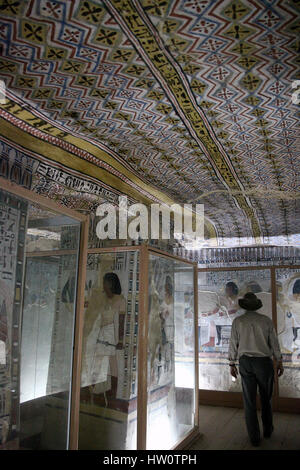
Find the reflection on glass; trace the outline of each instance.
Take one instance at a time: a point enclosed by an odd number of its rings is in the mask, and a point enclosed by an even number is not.
[[[74,324],[74,318],[77,259],[76,255],[54,256],[27,258],[25,277],[25,288],[22,329],[21,370],[20,398],[21,406],[21,448],[48,449],[66,449],[68,444],[69,411]]]
[[[194,387],[195,383],[194,338],[193,273],[193,268],[186,264],[177,262],[173,260],[151,255],[150,259],[149,282],[149,322],[148,345],[148,394],[147,417],[147,449],[169,449],[194,428]]]
[[[284,368],[284,374],[279,379],[279,395],[283,397],[289,397],[300,398],[300,269],[293,269],[285,268],[283,269],[276,269],[277,299],[277,326],[278,336],[283,356]]]
[[[208,390],[231,391],[241,392],[240,377],[236,382],[232,382],[228,367],[227,356],[231,332],[231,326],[234,319],[245,312],[238,306],[238,300],[243,297],[246,292],[253,292],[262,300],[263,306],[258,312],[272,318],[272,308],[270,286],[270,270],[243,270],[239,271],[215,271],[198,273],[198,295],[199,355],[199,388]]]
[[[85,311],[81,384],[80,428],[79,443],[79,449],[136,449],[136,419],[137,343],[139,278],[138,251],[130,252],[94,254],[89,255],[88,260],[85,299]]]
[[[45,449],[66,449],[68,444],[70,392],[70,386],[73,346],[76,280],[77,276],[77,254],[68,254],[60,255],[57,249],[66,249],[66,240],[72,238],[72,249],[78,250],[80,223],[68,217],[64,219],[53,211],[46,211],[36,204],[28,204],[20,198],[0,191],[2,231],[0,237],[1,262],[0,267],[0,448]],[[57,244],[51,248],[48,242],[53,236]],[[42,252],[55,249],[54,256]],[[40,253],[31,254],[38,246]],[[47,226],[47,234],[39,228]]]
[[[20,402],[22,403],[45,395],[47,383],[51,348],[51,340],[53,328],[55,309],[55,302],[57,290],[59,259],[55,257],[37,258],[28,258],[26,264],[22,327],[22,337],[21,354],[22,360],[21,377]]]
[[[51,251],[65,249],[69,250],[73,249],[76,250],[78,246],[79,233],[77,221],[68,216],[58,215],[35,204],[30,204],[28,208],[28,223],[26,235],[26,253],[32,252]]]

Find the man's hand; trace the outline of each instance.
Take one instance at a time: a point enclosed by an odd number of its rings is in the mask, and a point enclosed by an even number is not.
[[[230,371],[231,375],[237,379],[238,374],[238,370],[236,366],[234,365],[232,366],[230,366]]]
[[[120,342],[116,345],[116,349],[118,350],[122,350],[123,348],[123,344],[124,343]]]
[[[284,371],[283,365],[281,361],[277,363],[277,373],[278,377],[282,376]]]

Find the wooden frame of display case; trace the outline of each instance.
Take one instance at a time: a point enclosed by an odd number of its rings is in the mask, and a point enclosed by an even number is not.
[[[197,263],[189,261],[178,256],[172,255],[159,249],[143,244],[144,245],[123,246],[119,246],[100,248],[90,248],[87,250],[88,254],[93,254],[112,253],[130,251],[139,251],[140,274],[139,307],[138,346],[138,375],[137,414],[137,450],[146,450],[147,430],[147,400],[148,396],[147,389],[147,368],[148,346],[148,305],[149,301],[148,296],[148,278],[149,256],[152,254],[169,259],[173,259],[188,265],[193,266],[194,309],[194,315],[195,323],[194,327],[195,341],[195,385],[194,394],[195,400],[194,404],[195,414],[195,424],[192,430],[173,446],[172,450],[177,450],[186,448],[193,441],[200,436],[199,427],[199,402],[198,373],[199,369],[198,364],[198,313],[197,288],[198,284]]]
[[[208,268],[198,268],[198,272],[220,272],[237,271],[269,270],[270,274],[270,283],[272,299],[272,319],[277,332],[277,312],[276,289],[276,270],[281,269],[300,269],[300,265],[277,265],[275,266],[255,266]],[[206,405],[223,406],[243,408],[243,403],[242,392],[219,391],[199,389],[199,405]],[[300,398],[282,397],[280,396],[279,385],[279,378],[275,372],[274,380],[273,405],[274,411],[300,413]],[[259,407],[259,399],[257,402]]]
[[[73,250],[60,250],[33,252],[25,254],[26,257],[47,257],[55,255],[78,254],[77,278],[76,291],[75,318],[73,351],[72,372],[72,385],[70,391],[70,421],[68,449],[78,449],[79,410],[80,398],[81,359],[84,306],[84,289],[86,273],[88,239],[89,217],[59,204],[44,196],[35,193],[12,182],[0,177],[0,189],[25,200],[30,203],[37,204],[47,210],[52,210],[57,213],[71,217],[81,223],[80,230],[79,251]]]

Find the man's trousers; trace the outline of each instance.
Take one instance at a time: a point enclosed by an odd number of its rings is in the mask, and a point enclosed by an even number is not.
[[[274,370],[272,358],[267,357],[252,357],[244,355],[239,358],[239,371],[241,376],[242,384],[246,423],[248,434],[251,441],[258,441],[260,438],[260,430],[257,416],[256,403],[257,388],[258,386],[261,402],[261,414],[264,433],[270,433],[273,427],[272,418],[272,407],[271,403],[272,397],[274,378]]]

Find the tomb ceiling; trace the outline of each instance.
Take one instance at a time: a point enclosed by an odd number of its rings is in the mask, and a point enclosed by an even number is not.
[[[81,181],[77,188],[56,191],[62,196],[68,190],[72,207],[77,208],[81,199],[94,203],[100,195],[79,189],[93,184],[102,188],[101,197],[105,200],[107,194],[127,193],[134,200],[156,201],[203,204],[207,220],[206,237],[216,239],[220,246],[269,243],[300,244],[299,190],[299,105],[296,100],[299,71],[299,2],[290,0],[255,1],[167,0],[67,0],[63,1],[33,0],[0,0],[0,78],[6,84],[7,98],[0,106],[1,121],[0,136],[3,152],[9,153],[9,145],[15,144],[15,151],[32,159],[32,183],[47,178],[48,187],[55,193],[55,185],[44,168],[49,158],[53,169],[64,171]]]

